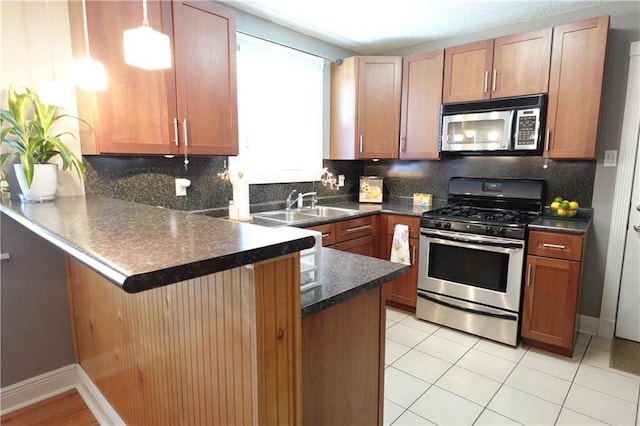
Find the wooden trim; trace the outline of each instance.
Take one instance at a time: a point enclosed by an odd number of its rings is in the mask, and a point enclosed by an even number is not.
[[[107,400],[127,424],[268,424],[273,423],[300,424],[300,360],[300,317],[299,254],[295,253],[258,264],[253,268],[241,267],[134,294],[128,294],[73,258],[68,262],[73,308],[73,323],[80,365]]]

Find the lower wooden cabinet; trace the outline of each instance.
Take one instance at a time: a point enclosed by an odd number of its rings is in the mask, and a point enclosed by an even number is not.
[[[411,265],[408,273],[403,276],[388,283],[383,287],[383,295],[387,304],[411,311],[415,311],[417,296],[418,264],[419,244],[419,226],[420,218],[400,215],[381,215],[379,221],[380,232],[378,249],[379,257],[386,260],[390,260],[391,246],[393,239],[393,234],[396,224],[405,224],[409,226],[409,247],[411,259]]]
[[[521,333],[525,343],[572,357],[577,331],[577,320],[580,289],[582,256],[585,239],[582,235],[532,231],[530,235],[526,269]]]
[[[378,249],[377,239],[378,217],[374,215],[340,221],[332,223],[308,227],[307,229],[314,230],[322,233],[322,238],[323,246],[340,250],[369,256],[373,257],[377,257]]]

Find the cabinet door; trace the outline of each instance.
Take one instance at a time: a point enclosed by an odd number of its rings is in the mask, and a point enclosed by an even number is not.
[[[149,71],[124,64],[123,30],[140,27],[142,20],[142,7],[140,2],[86,0],[88,34],[92,57],[102,62],[108,73],[107,91],[99,92],[77,90],[79,116],[91,123],[93,131],[81,133],[83,154],[176,154],[178,149],[173,142],[174,133],[172,121],[175,116],[174,69]],[[85,55],[82,5],[80,1],[69,1],[69,9],[74,56],[81,57]],[[148,1],[149,24],[155,29],[171,36],[171,2]]]
[[[533,256],[528,256],[525,283],[522,324],[522,336],[558,347],[573,350],[577,309],[580,263],[578,262]]]
[[[330,224],[324,224],[310,227],[306,228],[312,230],[322,233],[322,243],[323,247],[332,246],[336,241],[336,227],[335,223],[328,223]]]
[[[359,254],[368,256],[375,257],[376,253],[376,238],[372,235],[362,237],[339,243],[334,246],[338,250]]]
[[[440,106],[442,102],[443,69],[444,65],[444,50],[436,51],[405,57],[403,63],[400,146],[400,159],[439,159],[439,152],[438,148],[440,117]]]
[[[409,238],[409,247],[411,258],[411,265],[408,273],[403,276],[392,281],[385,285],[384,290],[384,296],[387,301],[391,301],[397,303],[415,310],[416,306],[417,294],[418,265],[417,263],[419,251],[419,238]],[[387,260],[390,258],[391,244],[392,236],[386,236],[385,240],[389,243],[385,245],[385,250],[383,258]],[[381,253],[382,247],[379,247]]]
[[[491,97],[496,98],[517,96],[544,93],[548,92],[549,70],[551,51],[552,28],[508,36],[499,38],[494,40],[493,69],[491,80]]]
[[[188,154],[219,155],[238,155],[236,65],[236,29],[234,12],[211,3],[199,1],[176,1],[173,3],[176,76],[176,86],[178,102],[178,116],[181,126],[182,150],[185,145]]]
[[[358,158],[363,159],[386,158],[398,158],[398,149],[402,68],[402,59],[398,57],[360,57],[358,63],[357,115],[358,143]]]
[[[493,60],[493,40],[488,40],[445,49],[443,99],[443,103],[488,99],[491,94],[489,90],[490,80],[490,71]]]
[[[555,159],[592,159],[596,157],[596,146],[600,109],[609,22],[609,17],[605,16],[560,26],[554,28],[549,88],[547,123],[549,134],[549,157]]]

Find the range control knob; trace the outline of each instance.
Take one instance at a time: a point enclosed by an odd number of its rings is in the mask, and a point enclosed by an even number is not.
[[[505,235],[507,231],[505,228],[502,227],[497,229],[497,234],[501,235]]]
[[[443,228],[448,229],[452,228],[451,227],[451,223],[450,222],[446,222],[443,224]]]
[[[434,221],[433,224],[434,227],[436,228],[440,228],[442,224],[440,224],[442,223],[438,221]]]
[[[491,226],[487,226],[485,229],[486,234],[493,234],[494,232],[494,228],[490,227]]]

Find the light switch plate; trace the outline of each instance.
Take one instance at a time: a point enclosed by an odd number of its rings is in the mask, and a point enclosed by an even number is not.
[[[617,164],[617,150],[606,150],[605,153],[604,162],[603,166],[606,167],[615,167]]]

